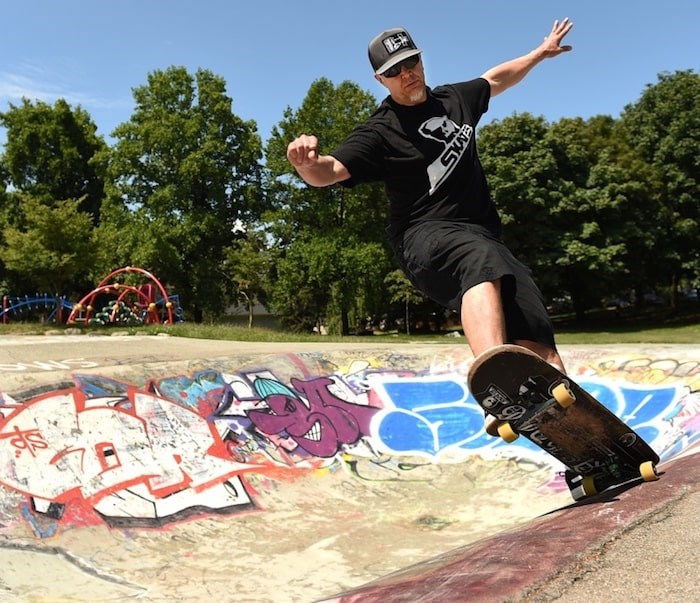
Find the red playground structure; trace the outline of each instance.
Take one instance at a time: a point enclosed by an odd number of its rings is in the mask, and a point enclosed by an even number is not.
[[[141,268],[128,266],[113,271],[106,277],[90,292],[74,305],[67,321],[68,324],[84,323],[89,324],[96,322],[113,324],[132,317],[142,324],[153,324],[157,323],[172,324],[179,318],[173,308],[177,304],[172,301],[176,296],[169,297],[164,287],[154,275]],[[116,280],[121,274],[141,274],[147,281],[138,285],[131,285]],[[112,297],[111,301],[100,310],[95,305],[97,300],[106,296]]]

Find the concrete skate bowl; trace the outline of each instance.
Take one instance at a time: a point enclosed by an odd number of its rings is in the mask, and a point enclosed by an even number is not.
[[[51,383],[2,391],[0,434],[0,588],[6,601],[202,601],[306,602],[327,598],[471,543],[527,526],[529,521],[572,503],[557,464],[538,449],[521,441],[507,445],[484,434],[482,413],[467,390],[465,375],[472,358],[465,346],[442,346],[414,351],[340,351],[253,355],[133,366],[116,374],[98,369],[73,372]],[[642,434],[666,462],[687,453],[700,436],[698,351],[689,348],[612,348],[608,350],[574,347],[562,350],[570,372],[587,389]]]

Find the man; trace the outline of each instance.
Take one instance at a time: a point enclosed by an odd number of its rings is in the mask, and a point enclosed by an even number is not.
[[[563,371],[564,367],[556,348],[553,327],[540,292],[531,277],[529,269],[516,259],[501,240],[501,223],[476,151],[475,130],[480,117],[487,111],[490,98],[517,84],[541,61],[572,49],[560,44],[573,25],[567,18],[556,22],[542,43],[530,53],[493,67],[475,80],[432,88],[426,86],[421,53],[406,30],[397,27],[380,33],[369,44],[369,58],[377,79],[390,93],[369,120],[355,128],[337,150],[321,156],[316,136],[302,134],[288,145],[287,157],[302,179],[312,186],[320,187],[340,183],[348,187],[362,182],[383,181],[390,203],[388,233],[399,263],[414,285],[431,299],[459,312],[464,332],[475,356],[494,346],[509,342],[527,347]]]

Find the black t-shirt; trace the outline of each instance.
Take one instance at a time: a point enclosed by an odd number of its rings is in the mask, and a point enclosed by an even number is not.
[[[487,110],[490,97],[490,86],[486,80],[479,78],[470,81],[428,89],[427,101],[417,106],[399,105],[388,96],[368,120],[354,129],[338,149],[331,154],[350,171],[351,178],[342,184],[349,186],[364,182],[384,181],[389,202],[389,232],[392,237],[419,222],[429,220],[478,223],[500,230],[500,220],[491,198],[475,144],[475,130],[480,118]]]

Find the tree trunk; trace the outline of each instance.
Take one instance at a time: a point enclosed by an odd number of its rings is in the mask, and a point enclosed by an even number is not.
[[[248,328],[252,330],[253,324],[254,313],[253,311],[254,303],[252,299],[248,295],[245,291],[241,290],[238,292],[245,298],[248,309]]]
[[[672,311],[674,314],[677,310],[677,297],[678,281],[677,274],[673,273],[670,286],[669,297],[669,303]]]
[[[345,336],[349,335],[350,331],[349,326],[349,318],[347,310],[343,309],[341,312],[341,335]]]
[[[408,298],[406,298],[405,305],[405,324],[406,334],[410,336],[410,319],[409,306],[409,302]]]
[[[202,308],[198,305],[193,306],[193,316],[195,324],[201,324],[203,321],[203,312]]]

